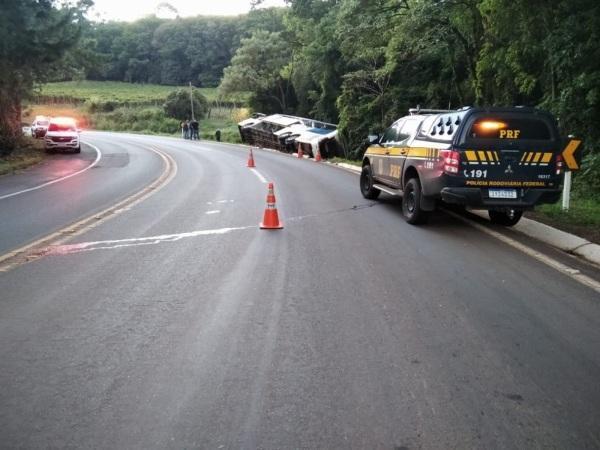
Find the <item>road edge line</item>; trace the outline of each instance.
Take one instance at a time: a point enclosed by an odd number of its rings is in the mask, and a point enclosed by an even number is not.
[[[590,288],[600,293],[600,283],[592,278],[583,274],[578,270],[570,267],[558,261],[553,258],[535,250],[530,247],[474,221],[460,215],[452,211],[442,208],[443,212],[461,221],[486,234],[493,237],[552,268]]]
[[[50,185],[63,181],[72,177],[80,174],[92,168],[98,163],[102,156],[101,151],[94,145],[86,141],[80,141],[83,143],[93,148],[97,152],[96,158],[91,164],[80,170],[70,174],[48,182],[44,183],[40,185],[36,186],[12,193],[0,196],[0,200],[13,197],[21,194],[37,190]]]
[[[167,185],[177,174],[177,164],[171,156],[157,149],[150,147],[145,148],[159,155],[163,160],[165,167],[160,176],[139,191],[101,211],[90,215],[74,223],[67,225],[52,233],[0,256],[0,272],[7,272],[13,268],[44,256],[43,249],[51,245],[59,245],[74,237],[92,229],[114,217],[124,211],[126,207],[130,208],[146,199]]]

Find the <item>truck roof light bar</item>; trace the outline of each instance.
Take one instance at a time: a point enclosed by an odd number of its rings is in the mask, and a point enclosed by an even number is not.
[[[409,109],[409,113],[410,115],[419,114],[433,114],[444,113],[455,112],[455,110],[437,109],[421,109],[418,105],[417,108],[411,108]]]

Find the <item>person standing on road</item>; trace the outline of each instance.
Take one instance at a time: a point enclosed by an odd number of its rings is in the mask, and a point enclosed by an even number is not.
[[[189,139],[190,137],[190,131],[189,120],[186,120],[183,124],[183,135],[184,139]]]
[[[197,140],[199,140],[199,122],[194,118],[192,120],[190,124],[191,130],[191,138]]]

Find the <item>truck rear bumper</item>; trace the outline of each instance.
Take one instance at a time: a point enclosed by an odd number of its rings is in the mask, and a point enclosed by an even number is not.
[[[532,209],[536,204],[554,203],[559,200],[561,193],[561,189],[517,189],[517,199],[506,199],[490,198],[488,194],[488,189],[459,187],[447,187],[442,189],[441,194],[442,200],[447,203],[469,206],[475,208],[492,209],[497,208]]]

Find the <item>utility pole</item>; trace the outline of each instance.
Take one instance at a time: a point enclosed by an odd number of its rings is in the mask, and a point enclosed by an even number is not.
[[[192,117],[190,118],[193,120],[195,119],[194,114],[193,95],[193,88],[190,80],[189,84],[190,90],[190,95],[191,113]]]

